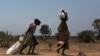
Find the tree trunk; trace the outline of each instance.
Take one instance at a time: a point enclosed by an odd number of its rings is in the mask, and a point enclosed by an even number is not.
[[[100,29],[98,24],[96,22],[96,25],[100,36]]]

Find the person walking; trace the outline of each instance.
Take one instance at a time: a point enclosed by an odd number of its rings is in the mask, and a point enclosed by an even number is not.
[[[31,23],[24,37],[24,41],[22,47],[19,52],[19,54],[25,54],[22,52],[29,44],[30,47],[27,53],[27,54],[31,54],[30,52],[33,45],[34,47],[35,48],[37,44],[38,44],[36,39],[35,38],[34,36],[33,38],[36,28],[36,26],[41,24],[41,21],[40,20],[36,18],[34,21],[34,23]],[[36,54],[34,53],[33,52],[34,52],[34,48],[32,51],[32,53],[33,54]]]
[[[69,42],[68,44],[69,36],[69,32],[68,27],[66,21],[68,21],[67,11],[66,13],[65,10],[61,10],[60,17],[61,22],[58,27],[59,37],[60,35],[60,40],[57,45],[58,48],[57,51],[58,54],[60,50],[63,49],[61,54],[66,56],[66,54],[64,53],[66,49],[69,49]]]

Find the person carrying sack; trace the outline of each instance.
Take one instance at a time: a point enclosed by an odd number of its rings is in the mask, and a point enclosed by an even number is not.
[[[37,44],[36,38],[35,41],[36,41],[35,43],[33,38],[35,37],[33,37],[36,29],[36,26],[41,24],[41,21],[40,20],[36,18],[34,21],[34,23],[31,23],[24,37],[24,41],[22,47],[19,52],[19,54],[22,54],[23,56],[23,52],[22,52],[29,44],[30,47],[27,53],[28,54],[35,54],[34,51]],[[34,49],[33,47],[32,52],[30,52],[32,47],[30,46],[34,46]]]

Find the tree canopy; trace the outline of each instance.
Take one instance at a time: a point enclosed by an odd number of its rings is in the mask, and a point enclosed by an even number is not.
[[[44,38],[43,39],[45,40],[47,35],[51,35],[51,28],[48,28],[50,27],[46,24],[43,24],[40,29],[40,32]]]
[[[93,26],[98,37],[100,38],[100,19],[95,19],[93,22],[92,26]]]

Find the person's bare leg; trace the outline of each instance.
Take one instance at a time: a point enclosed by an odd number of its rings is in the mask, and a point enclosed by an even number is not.
[[[36,43],[34,46],[33,44],[32,51],[33,56],[34,55],[38,55],[39,54],[34,52],[34,51],[36,47]]]
[[[62,53],[62,55],[67,55],[63,52],[65,52],[65,48],[63,48]]]
[[[66,48],[66,44],[63,45],[62,55],[66,56],[65,52]]]
[[[32,48],[32,45],[30,45],[29,49],[27,53],[28,54],[32,54],[30,52]]]
[[[63,47],[63,45],[60,45],[56,51],[57,51],[58,54],[59,52]]]
[[[28,45],[23,45],[19,52],[19,54],[23,54],[23,52],[22,52],[27,46]]]

